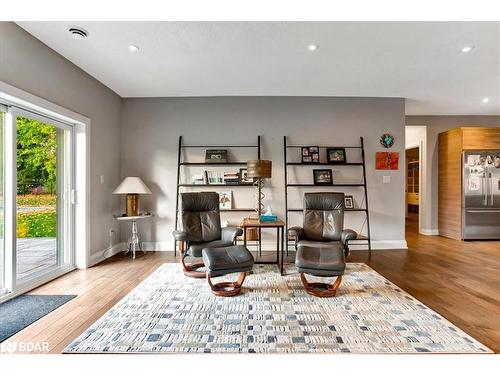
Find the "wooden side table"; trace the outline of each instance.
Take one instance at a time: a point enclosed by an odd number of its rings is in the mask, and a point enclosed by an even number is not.
[[[272,222],[261,222],[257,219],[252,219],[246,218],[241,222],[240,226],[243,230],[243,240],[245,247],[247,244],[247,229],[251,228],[255,228],[259,230],[259,241],[261,241],[260,233],[262,228],[276,228],[277,232],[277,240],[276,257],[276,261],[256,261],[255,264],[275,264],[279,265],[281,274],[283,275],[284,249],[284,241],[285,237],[284,230],[285,225],[283,221],[279,220]],[[281,264],[280,261],[280,251],[281,253]]]
[[[135,253],[137,247],[145,253],[146,252],[142,249],[142,245],[138,233],[137,220],[150,218],[154,216],[151,214],[143,214],[145,215],[132,216],[114,215],[115,219],[119,221],[132,221],[132,232],[131,236],[128,241],[128,247],[125,255],[132,251],[133,259],[135,259]]]

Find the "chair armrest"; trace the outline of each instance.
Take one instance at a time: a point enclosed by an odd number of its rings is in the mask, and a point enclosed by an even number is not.
[[[172,234],[175,240],[178,241],[188,241],[188,235],[186,232],[182,231],[176,231],[178,230],[174,231],[173,230]]]
[[[243,234],[243,230],[241,228],[237,227],[223,227],[221,231],[221,236],[222,240],[227,241],[233,242],[237,239],[235,238]]]
[[[341,236],[341,241],[344,245],[344,247],[346,246],[349,240],[358,238],[357,237],[357,233],[354,231],[350,229],[346,229],[342,231]]]
[[[301,227],[296,226],[288,229],[288,234],[293,236],[295,237],[295,241],[298,241],[304,238],[304,229]]]

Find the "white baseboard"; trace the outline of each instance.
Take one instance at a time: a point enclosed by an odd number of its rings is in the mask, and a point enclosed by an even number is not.
[[[406,240],[372,240],[371,243],[372,250],[404,250],[408,248]],[[367,250],[367,245],[365,244],[361,245],[361,244],[358,245],[354,243],[349,245],[349,250]]]
[[[407,242],[404,240],[372,240],[372,250],[397,249],[407,249]],[[170,242],[145,242],[142,244],[143,250],[148,251],[162,251],[173,252],[174,248],[174,242],[172,241]],[[276,251],[276,241],[262,241],[262,250],[267,251]],[[366,250],[368,245],[357,245],[353,243],[349,246],[351,250]],[[113,248],[118,247],[123,251],[126,250],[126,243],[122,243],[114,246]],[[248,246],[253,251],[257,246]],[[289,242],[290,247],[293,242]],[[241,240],[238,244],[242,244]],[[107,253],[111,254],[110,252]]]
[[[439,234],[439,233],[438,229],[422,229],[420,230],[420,234],[421,234],[429,236],[438,236]]]
[[[121,252],[126,248],[126,244],[122,243],[118,243],[109,248],[105,249],[91,255],[89,261],[88,267],[92,267],[110,257]]]

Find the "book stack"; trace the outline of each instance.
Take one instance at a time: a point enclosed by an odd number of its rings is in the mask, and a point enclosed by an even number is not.
[[[235,185],[239,184],[239,176],[238,172],[224,172],[223,177],[224,183],[227,185]]]
[[[206,182],[203,174],[198,174],[200,175],[194,175],[192,178],[192,183],[196,185],[201,185],[206,184]]]

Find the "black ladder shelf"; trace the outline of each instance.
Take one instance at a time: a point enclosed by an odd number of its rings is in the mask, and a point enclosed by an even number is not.
[[[188,162],[182,160],[182,149],[197,148],[211,149],[226,148],[252,148],[256,150],[256,158],[260,160],[261,156],[261,137],[257,136],[257,144],[249,145],[187,145],[183,143],[183,137],[179,135],[177,166],[177,176],[175,222],[175,229],[178,230],[178,225],[180,189],[183,188],[201,188],[199,189],[224,187],[229,188],[253,188],[253,184],[201,184],[181,183],[181,168],[205,166],[204,165],[213,167],[234,166],[246,166],[246,161],[229,161],[225,163]],[[253,212],[255,208],[232,208],[230,209],[221,209],[220,212]],[[177,241],[174,241],[174,258],[176,255]]]
[[[290,212],[303,212],[302,208],[289,208],[288,203],[288,188],[329,188],[342,187],[363,188],[364,192],[364,207],[349,209],[344,210],[347,212],[365,212],[366,216],[366,222],[367,236],[358,235],[358,238],[352,241],[359,241],[364,242],[368,247],[369,252],[371,253],[371,240],[368,201],[366,178],[366,169],[364,145],[363,137],[360,137],[360,146],[339,146],[337,147],[348,149],[359,149],[361,152],[361,162],[349,162],[344,164],[312,163],[288,162],[287,153],[288,149],[300,149],[310,145],[293,145],[287,144],[287,137],[284,135],[284,170],[285,192],[285,226],[288,234],[288,218]],[[288,168],[291,166],[302,166],[306,167],[327,166],[335,167],[356,166],[362,166],[362,171],[363,179],[362,183],[347,183],[327,185],[317,185],[306,183],[288,183]],[[288,253],[289,243],[289,239],[287,234],[285,248]],[[318,146],[321,149],[334,148],[338,146]]]

